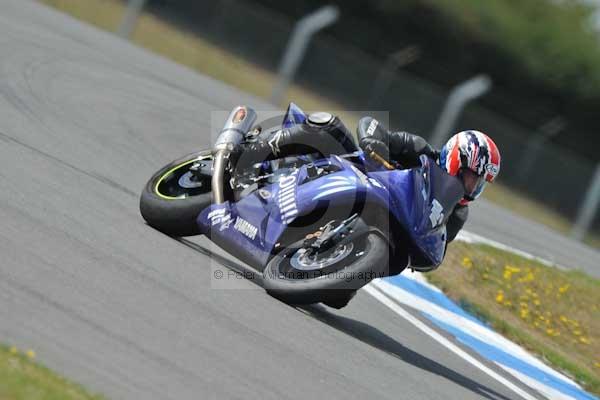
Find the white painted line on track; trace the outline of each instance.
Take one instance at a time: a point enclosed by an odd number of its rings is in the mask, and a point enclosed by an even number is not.
[[[376,299],[385,305],[397,314],[412,324],[417,328],[454,353],[477,368],[502,384],[526,400],[538,400],[530,394],[514,384],[488,367],[437,332],[415,317],[387,296],[373,285],[366,285],[363,289]]]
[[[463,230],[458,233],[456,240],[472,244],[483,244],[505,251],[515,254],[527,259],[536,261],[548,266],[553,266],[562,269],[567,269],[556,263],[540,257],[531,254],[513,247],[504,244],[494,240],[489,239],[477,234]]]
[[[396,303],[407,305],[448,325],[463,331],[476,338],[509,354],[546,373],[571,385],[576,385],[576,383],[547,365],[518,345],[486,326],[457,314],[414,293],[386,280],[375,280],[371,284],[390,297],[394,299]],[[427,282],[421,273],[402,272],[404,277],[418,282],[429,290],[442,293],[438,288]]]
[[[573,400],[573,397],[565,394],[549,386],[544,384],[538,380],[532,378],[518,371],[499,363],[495,363],[500,367],[527,385],[534,388],[549,399],[556,400]]]

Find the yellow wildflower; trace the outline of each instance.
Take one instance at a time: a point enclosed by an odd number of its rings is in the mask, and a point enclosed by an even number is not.
[[[501,303],[504,301],[504,295],[502,290],[499,290],[496,296],[496,302]]]
[[[36,355],[35,351],[34,351],[31,349],[30,349],[26,351],[25,354],[29,359],[35,359]]]
[[[520,268],[512,266],[507,264],[504,268],[506,272],[507,271],[508,271],[512,273],[519,273],[521,271]]]
[[[559,288],[559,293],[564,293],[569,289],[570,285],[571,284],[566,284],[566,285]]]
[[[519,282],[523,283],[526,282],[530,282],[534,280],[535,278],[535,277],[532,272],[528,272],[527,275],[519,279]]]
[[[18,349],[14,346],[11,346],[9,350],[10,354],[15,355],[18,353]]]
[[[588,338],[582,336],[582,337],[579,338],[579,341],[584,344],[590,344],[590,342]]]
[[[462,263],[463,267],[467,268],[471,268],[473,267],[473,263],[471,259],[468,257],[464,257],[462,261]]]
[[[561,315],[560,318],[560,320],[564,323],[568,322],[568,320],[565,316]]]

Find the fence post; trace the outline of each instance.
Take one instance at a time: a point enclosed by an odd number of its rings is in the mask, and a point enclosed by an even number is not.
[[[530,178],[530,174],[538,159],[545,143],[546,143],[563,131],[566,125],[566,121],[561,117],[557,116],[541,126],[538,130],[539,133],[532,134],[526,143],[519,164],[519,180],[521,184],[525,184]]]
[[[400,50],[390,54],[382,65],[376,78],[371,93],[369,100],[369,105],[370,109],[374,109],[389,87],[393,79],[395,71],[413,62],[419,58],[420,54],[419,46],[408,46]]]
[[[447,100],[433,132],[430,142],[434,147],[439,148],[443,146],[451,130],[454,126],[461,112],[468,102],[486,93],[492,87],[492,81],[487,75],[479,75],[460,84],[453,88]]]
[[[128,39],[130,38],[139,17],[141,13],[146,2],[146,0],[128,0],[126,8],[123,18],[117,30],[117,34],[123,38]]]
[[[577,240],[581,241],[584,237],[593,222],[600,203],[600,163],[598,163],[590,185],[587,191],[582,205],[579,210],[577,218],[571,232],[571,237]]]
[[[284,94],[292,79],[301,61],[308,44],[311,38],[315,33],[336,21],[339,15],[339,9],[335,6],[329,5],[321,8],[312,13],[301,18],[296,24],[293,32],[287,46],[279,68],[278,79],[273,89],[271,96],[271,102],[274,104],[280,104]]]

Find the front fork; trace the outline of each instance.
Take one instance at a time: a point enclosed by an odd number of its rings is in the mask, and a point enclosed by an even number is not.
[[[308,256],[319,255],[325,255],[334,250],[341,245],[352,241],[355,236],[368,232],[368,228],[365,223],[360,220],[357,213],[342,221],[337,227],[333,228],[329,225],[327,225],[319,236],[314,240],[307,239],[304,244],[307,249]]]

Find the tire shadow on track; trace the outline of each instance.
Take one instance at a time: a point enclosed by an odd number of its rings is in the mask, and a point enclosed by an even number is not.
[[[201,245],[182,237],[173,237],[173,239],[197,252],[207,256],[213,260],[217,261],[221,265],[245,276],[252,276],[252,279],[247,279],[248,281],[257,285],[258,286],[263,287],[263,281],[262,274],[254,269],[241,263],[239,263],[227,257],[222,256]]]
[[[423,370],[435,374],[455,383],[476,394],[490,400],[511,400],[510,398],[447,367],[408,348],[376,328],[366,323],[336,314],[331,313],[326,307],[320,304],[305,306],[288,305],[341,332],[402,360],[403,361]],[[174,237],[174,239],[189,248],[211,258],[223,266],[241,274],[252,272],[257,279],[248,280],[258,286],[263,287],[262,275],[250,267],[226,257],[222,256],[203,246],[186,239]]]
[[[366,323],[332,313],[326,308],[320,304],[301,307],[297,308],[316,319],[332,327],[337,330],[378,349],[394,356],[409,364],[428,372],[438,375],[463,387],[487,399],[494,400],[510,400],[510,398],[451,369],[408,348],[376,328]]]

